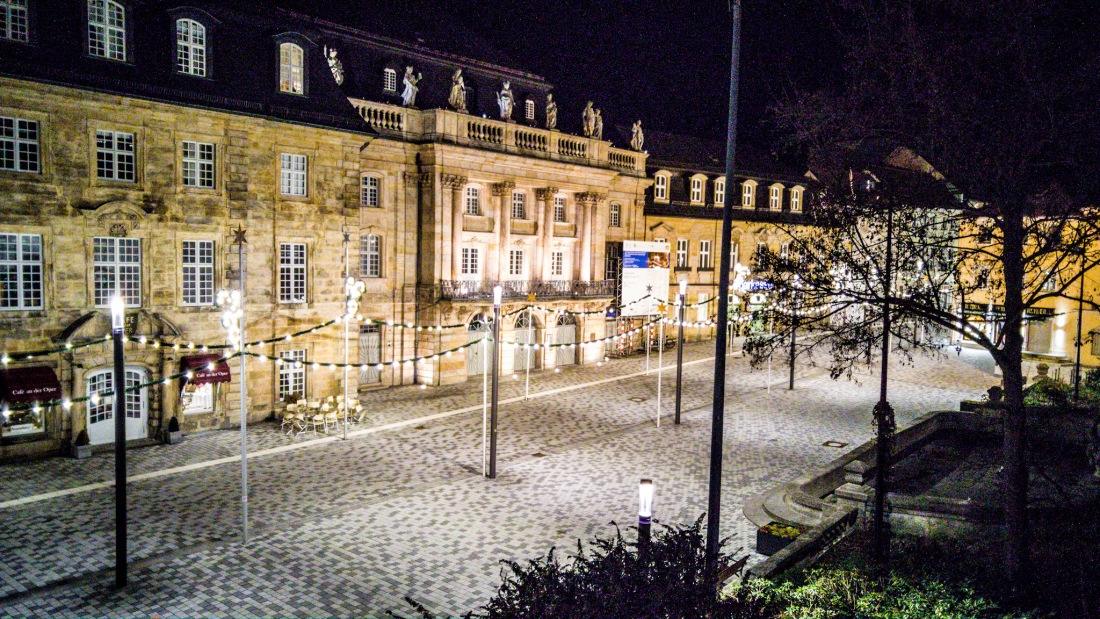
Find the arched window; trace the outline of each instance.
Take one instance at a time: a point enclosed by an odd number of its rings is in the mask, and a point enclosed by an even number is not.
[[[669,197],[668,191],[669,179],[669,175],[666,173],[658,173],[655,175],[654,190],[654,200],[659,201],[668,201]]]
[[[782,206],[782,195],[783,187],[779,184],[774,184],[770,187],[769,206],[770,210],[777,211],[781,210]]]
[[[705,177],[696,176],[691,179],[690,190],[690,202],[693,204],[703,204]]]
[[[715,180],[714,185],[714,204],[717,206],[724,206],[726,182],[724,176]]]
[[[389,68],[384,69],[384,80],[383,87],[386,92],[396,92],[397,86],[397,74],[395,69]]]
[[[280,58],[280,91],[292,94],[305,94],[305,68],[304,53],[301,47],[292,43],[283,43],[279,46]]]
[[[742,208],[754,208],[755,202],[755,192],[756,184],[754,181],[748,180],[743,183],[742,204]]]
[[[533,100],[527,99],[525,102],[525,118],[528,120],[534,120],[535,116],[535,104]]]
[[[126,61],[126,51],[125,40],[126,36],[125,13],[125,8],[120,4],[111,0],[88,0],[88,53],[93,56],[114,60]]]
[[[790,206],[792,212],[801,212],[803,207],[803,187],[796,186],[790,189]]]
[[[200,77],[206,77],[206,28],[200,23],[190,19],[180,19],[176,21],[177,43],[177,72]]]

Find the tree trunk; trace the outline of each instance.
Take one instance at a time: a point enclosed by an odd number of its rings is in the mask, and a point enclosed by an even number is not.
[[[1021,332],[1023,305],[1023,226],[1022,209],[1010,209],[1016,211],[1003,216],[1002,231],[1004,235],[1003,260],[1005,280],[1005,314],[1003,358],[1001,364],[1004,380],[1004,393],[1005,409],[1003,450],[1004,461],[1003,476],[1004,512],[1006,525],[1005,560],[1014,591],[1018,594],[1024,593],[1030,581],[1028,552],[1029,544],[1029,532],[1027,506],[1028,486],[1028,472],[1026,460],[1026,413],[1023,400],[1022,351],[1023,339]]]

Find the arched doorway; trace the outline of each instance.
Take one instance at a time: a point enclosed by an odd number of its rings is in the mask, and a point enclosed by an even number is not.
[[[90,441],[93,445],[114,443],[115,439],[114,411],[115,399],[114,395],[98,398],[94,404],[90,399],[87,404],[87,428]],[[127,391],[125,395],[126,409],[126,440],[147,438],[148,434],[148,387],[135,391]],[[89,373],[86,378],[86,393],[90,396],[96,394],[113,392],[114,383],[114,372],[112,368],[106,368]],[[126,367],[125,372],[125,380],[127,389],[135,387],[148,382],[148,371],[139,367]]]
[[[575,344],[577,341],[577,329],[575,316],[571,314],[561,314],[556,318],[555,336],[554,343],[561,345],[556,347],[555,361],[555,365],[568,365],[575,364],[577,359],[576,348],[571,346],[564,346],[564,344]]]
[[[529,311],[520,314],[514,325],[513,341],[519,344],[533,344],[537,342],[537,326]],[[538,364],[538,353],[530,346],[515,346],[514,351],[514,358],[513,365],[514,371],[518,372],[536,368]]]
[[[475,345],[466,347],[467,376],[474,376],[482,374],[486,369],[492,371],[492,356],[490,346],[486,343],[482,343],[483,339],[488,338],[491,334],[493,321],[492,317],[484,314],[478,314],[468,324],[468,342]]]

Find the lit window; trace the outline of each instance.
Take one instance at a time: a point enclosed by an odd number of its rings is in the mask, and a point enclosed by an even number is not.
[[[387,67],[384,71],[384,81],[383,86],[385,91],[390,92],[396,92],[397,84],[397,75],[396,70]]]
[[[712,269],[711,260],[711,240],[700,240],[699,245],[699,269]]]
[[[126,417],[130,419],[141,419],[146,412],[147,388],[137,388],[148,381],[148,372],[143,369],[127,367],[124,372],[125,378],[125,399]],[[89,424],[108,422],[114,418],[114,406],[117,400],[113,395],[95,398],[87,403],[88,418]],[[114,369],[107,369],[98,371],[88,374],[86,381],[86,392],[89,397],[94,395],[112,393],[114,389]]]
[[[1057,290],[1059,283],[1058,273],[1054,271],[1048,270],[1043,272],[1044,279],[1041,287],[1042,291],[1048,292]]]
[[[521,249],[511,249],[509,255],[509,275],[514,276],[523,276],[525,272],[524,269],[524,251]]]
[[[551,276],[562,276],[564,272],[564,252],[560,251],[553,251],[551,255]]]
[[[370,176],[363,176],[361,183],[361,205],[365,207],[380,207],[379,190],[379,181],[378,177]]]
[[[689,242],[685,239],[679,239],[676,243],[677,248],[676,251],[676,267],[680,268],[684,268],[688,267],[688,260]]]
[[[184,186],[202,188],[215,188],[215,144],[185,141],[182,144],[182,182]]]
[[[803,191],[800,187],[791,188],[790,199],[791,212],[802,212],[802,199]]]
[[[467,186],[465,194],[465,213],[468,215],[481,216],[480,195],[480,188],[473,186]]]
[[[778,186],[771,186],[770,191],[769,206],[771,210],[776,211],[781,210],[782,200],[782,187]]]
[[[281,243],[280,247],[279,268],[279,301],[283,303],[302,303],[306,301],[306,245],[299,243]]]
[[[780,258],[783,260],[787,260],[789,257],[789,243],[785,242],[781,244],[780,253]]]
[[[190,19],[181,19],[176,21],[177,29],[177,72],[200,77],[206,77],[206,34],[204,25]]]
[[[39,122],[18,118],[0,117],[0,170],[22,172],[40,172]]]
[[[370,234],[361,237],[360,262],[360,267],[361,277],[366,278],[377,278],[381,277],[382,242],[380,235]]]
[[[280,356],[284,361],[279,368],[279,398],[285,400],[288,396],[295,395],[303,398],[306,396],[305,389],[305,367],[306,353],[305,349],[283,351]]]
[[[755,200],[755,184],[748,182],[743,183],[742,203],[742,207],[747,208],[753,208]]]
[[[526,219],[526,195],[524,192],[516,191],[512,193],[512,218],[521,220]]]
[[[43,307],[43,261],[41,236],[36,234],[25,234],[5,233],[0,235],[0,309],[39,309]]]
[[[182,252],[183,305],[212,305],[214,301],[214,241],[183,241]]]
[[[126,61],[125,38],[125,9],[119,3],[108,0],[88,0],[88,51],[90,55],[109,59],[122,61]]]
[[[725,188],[726,184],[724,179],[717,179],[714,184],[714,203],[718,206],[723,206],[725,197]]]
[[[135,148],[135,141],[134,134],[130,133],[110,131],[97,131],[96,137],[97,147],[97,178],[105,180],[132,182],[136,181]]]
[[[94,237],[93,242],[93,280],[94,304],[98,307],[108,307],[112,297],[117,293],[121,293],[127,307],[139,307],[141,303],[141,239],[112,237]]]
[[[29,29],[27,0],[0,0],[0,39],[28,42]]]
[[[612,203],[609,208],[609,227],[621,227],[621,205],[617,203]]]
[[[307,196],[307,157],[302,155],[282,153],[281,158],[281,195],[296,196]]]
[[[565,198],[562,196],[556,196],[554,199],[554,203],[553,212],[554,222],[561,223],[566,222],[566,213]]]
[[[756,254],[759,256],[768,250],[767,249],[766,243],[761,242],[757,244]]]
[[[528,120],[534,120],[535,116],[535,104],[533,100],[529,99],[525,101],[525,118]]]
[[[693,178],[691,181],[691,188],[690,201],[694,204],[700,204],[703,200],[703,180],[698,178]]]
[[[663,174],[655,176],[654,193],[654,200],[668,200],[668,176]]]
[[[479,249],[464,247],[462,251],[461,273],[464,275],[478,275],[480,272],[479,257]]]
[[[280,91],[292,94],[304,94],[304,53],[301,47],[292,43],[284,43],[279,46],[280,56]]]

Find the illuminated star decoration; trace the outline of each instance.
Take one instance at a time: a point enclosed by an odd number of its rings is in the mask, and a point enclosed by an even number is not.
[[[247,242],[245,238],[246,230],[239,226],[235,229],[230,230],[234,235],[234,239],[233,244],[246,244]]]

